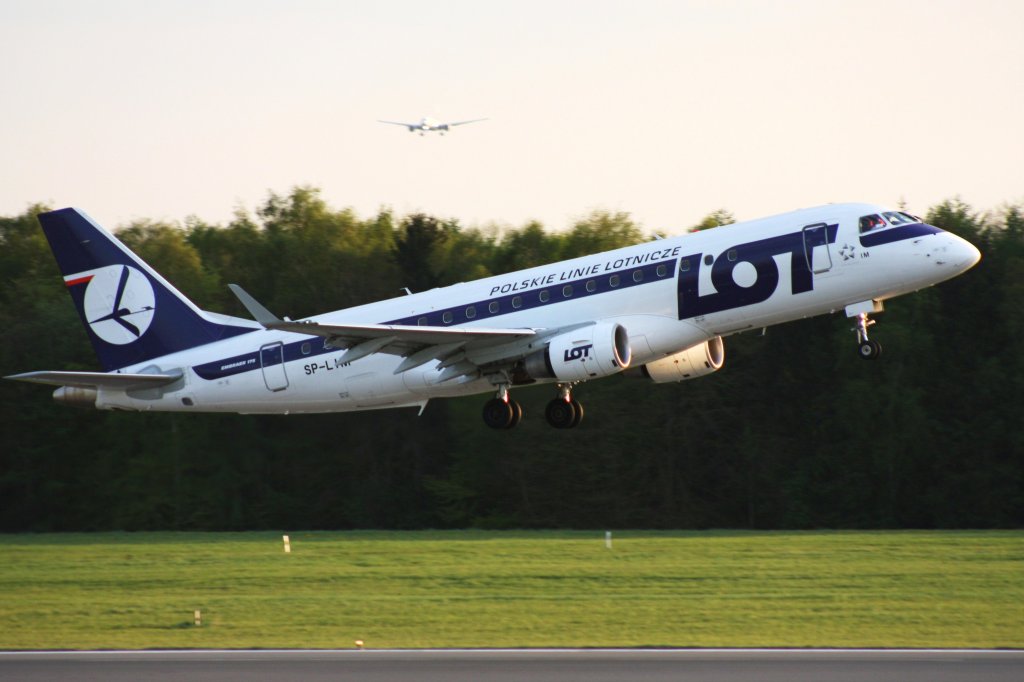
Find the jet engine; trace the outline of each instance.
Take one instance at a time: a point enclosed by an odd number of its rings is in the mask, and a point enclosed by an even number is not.
[[[710,340],[691,347],[683,351],[646,364],[637,369],[637,373],[650,379],[656,383],[676,382],[704,376],[720,369],[724,363],[724,344],[721,337],[716,337]]]
[[[525,357],[522,369],[531,379],[553,378],[566,382],[573,382],[608,376],[626,369],[631,362],[631,350],[627,331],[622,325],[615,323],[602,323],[585,327],[553,337],[546,348]]]

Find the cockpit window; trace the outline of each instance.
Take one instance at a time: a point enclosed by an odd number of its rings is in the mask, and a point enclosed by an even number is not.
[[[918,223],[922,223],[921,219],[911,214],[900,211],[890,211],[879,214],[874,214],[861,217],[859,221],[860,234],[887,227]]]
[[[861,234],[880,228],[885,227],[887,224],[883,218],[876,214],[861,217],[859,223],[859,230]]]
[[[889,221],[889,224],[894,226],[921,222],[919,218],[903,212],[887,212],[882,214],[885,219]]]

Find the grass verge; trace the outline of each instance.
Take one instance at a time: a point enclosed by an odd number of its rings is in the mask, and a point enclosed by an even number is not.
[[[368,648],[495,647],[1024,647],[1024,532],[615,532],[613,549],[605,549],[603,533],[588,532],[312,532],[291,534],[292,553],[284,554],[280,533],[215,533],[61,534],[0,536],[0,649],[199,648],[345,648],[362,639]],[[202,610],[202,626],[193,625],[193,610]]]

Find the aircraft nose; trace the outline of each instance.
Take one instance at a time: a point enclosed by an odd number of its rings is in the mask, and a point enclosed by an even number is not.
[[[951,243],[948,249],[949,260],[959,272],[963,272],[969,269],[978,263],[981,258],[981,253],[975,246],[966,240],[950,233],[948,237]]]

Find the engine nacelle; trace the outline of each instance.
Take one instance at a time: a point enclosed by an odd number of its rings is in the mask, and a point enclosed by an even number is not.
[[[573,382],[608,376],[626,369],[632,360],[628,334],[624,327],[616,323],[602,323],[585,327],[554,337],[546,348],[525,358],[523,368],[532,379],[552,378],[567,382]]]
[[[687,349],[683,351],[646,364],[639,368],[640,373],[656,383],[676,382],[695,378],[709,374],[721,368],[724,363],[724,343],[721,337],[716,337],[710,340]]]

